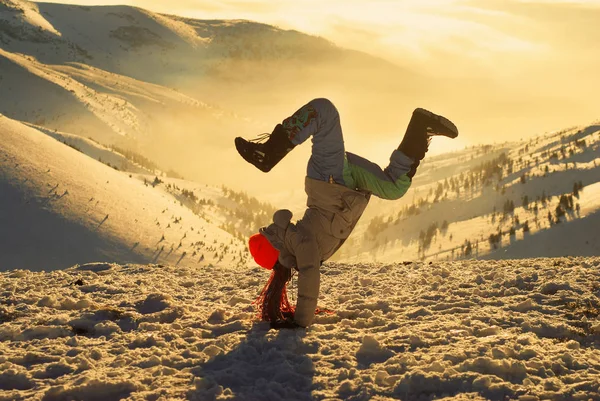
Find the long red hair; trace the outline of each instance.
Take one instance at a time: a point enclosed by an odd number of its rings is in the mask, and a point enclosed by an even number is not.
[[[287,318],[293,318],[295,307],[290,304],[287,295],[287,291],[286,287],[292,276],[291,269],[285,267],[278,262],[276,262],[271,272],[270,278],[254,303],[257,305],[259,320],[273,322]]]

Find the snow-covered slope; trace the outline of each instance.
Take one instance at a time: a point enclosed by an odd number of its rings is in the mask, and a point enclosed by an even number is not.
[[[90,89],[64,74],[59,73],[27,56],[11,54],[0,49],[0,69],[2,76],[0,85],[3,95],[0,99],[0,108],[4,114],[22,120],[44,125],[52,129],[66,130],[86,136],[92,136],[105,142],[114,141],[116,135],[123,135],[129,131],[133,134],[137,120],[136,116],[125,107],[121,108],[123,101],[114,97],[96,98]]]
[[[164,123],[166,119],[171,118],[178,122],[169,125],[181,130],[184,125],[193,123],[198,131],[220,119],[217,114],[222,113],[198,101],[169,89],[91,67],[84,64],[50,65],[42,63],[30,56],[8,52],[0,48],[0,89],[4,95],[0,99],[0,109],[5,115],[49,128],[73,133],[86,137],[91,137],[104,143],[124,143],[137,141],[142,144],[159,139],[166,141],[164,132],[169,132]]]
[[[55,139],[64,144],[69,146],[90,157],[116,169],[124,172],[150,175],[156,172],[152,165],[147,166],[141,165],[130,160],[126,156],[91,139],[84,137],[55,130],[50,130],[46,128],[32,124],[24,123],[25,125],[35,129]]]
[[[156,187],[143,183],[154,180],[154,175],[141,175],[118,171],[35,129],[0,115],[0,241],[0,270],[19,268],[37,269],[54,269],[88,261],[155,262],[195,266],[219,263],[241,263],[246,261],[245,243],[213,224],[208,222],[169,194]],[[124,168],[113,160],[113,167]],[[125,167],[142,169],[129,163]],[[96,151],[107,151],[99,146]]]
[[[197,268],[142,265],[87,264],[45,274],[19,270],[0,274],[0,400],[68,400],[165,399],[269,401],[290,400],[542,400],[600,400],[600,303],[599,298],[600,258],[560,258],[499,261],[470,261],[402,264],[324,265],[320,306],[333,309],[334,314],[317,316],[315,324],[307,330],[270,332],[267,324],[254,322],[253,301],[268,275],[260,267],[244,271],[229,265]]]
[[[388,261],[424,259],[491,258],[495,259],[551,256],[600,255],[600,237],[596,234],[600,216],[600,124],[592,125],[577,127],[515,143],[481,146],[426,159],[415,176],[413,185],[406,197],[396,202],[373,200],[361,224],[338,256],[341,261]]]

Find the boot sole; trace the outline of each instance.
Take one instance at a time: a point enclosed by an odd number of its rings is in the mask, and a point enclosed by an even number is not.
[[[254,166],[261,171],[266,173],[270,171],[272,168],[267,168],[251,158],[246,151],[245,144],[246,140],[240,137],[235,137],[235,143],[236,149],[242,158],[246,161]]]
[[[445,136],[452,139],[458,137],[458,130],[455,124],[454,124],[448,119],[444,117],[431,112],[425,109],[421,108],[417,108],[414,112],[419,113],[428,117],[429,118],[434,120],[439,123],[446,128],[450,132],[438,133],[434,133],[433,136]]]

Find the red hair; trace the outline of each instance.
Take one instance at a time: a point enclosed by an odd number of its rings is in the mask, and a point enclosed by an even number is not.
[[[276,262],[269,279],[258,297],[254,302],[258,310],[258,318],[263,321],[275,322],[287,318],[293,318],[295,307],[289,303],[287,295],[286,286],[291,278],[292,274],[291,270]]]

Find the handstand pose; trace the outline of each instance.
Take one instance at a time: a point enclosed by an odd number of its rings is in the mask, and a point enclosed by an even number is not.
[[[275,289],[276,295],[265,293],[274,290],[266,286],[261,298],[263,319],[270,320],[274,328],[308,327],[312,322],[317,305],[320,282],[320,265],[335,253],[351,233],[368,204],[371,194],[384,199],[394,200],[402,197],[407,191],[418,166],[427,151],[432,136],[439,135],[454,138],[458,136],[458,130],[452,122],[445,118],[420,108],[415,109],[403,139],[397,149],[392,152],[389,165],[383,170],[377,165],[357,155],[345,151],[339,114],[332,102],[326,99],[314,99],[275,127],[272,133],[254,141],[248,141],[239,137],[235,139],[236,148],[242,157],[262,171],[268,172],[296,146],[301,144],[312,136],[312,154],[308,162],[305,190],[307,194],[307,209],[303,217],[295,223],[291,223],[292,213],[288,210],[278,210],[273,217],[273,223],[250,238],[250,252],[258,264],[273,271],[270,283],[277,279],[281,288]],[[285,284],[291,275],[291,269],[298,270],[298,297],[295,309],[279,303],[282,294],[285,299]],[[268,139],[260,144],[260,139]]]

